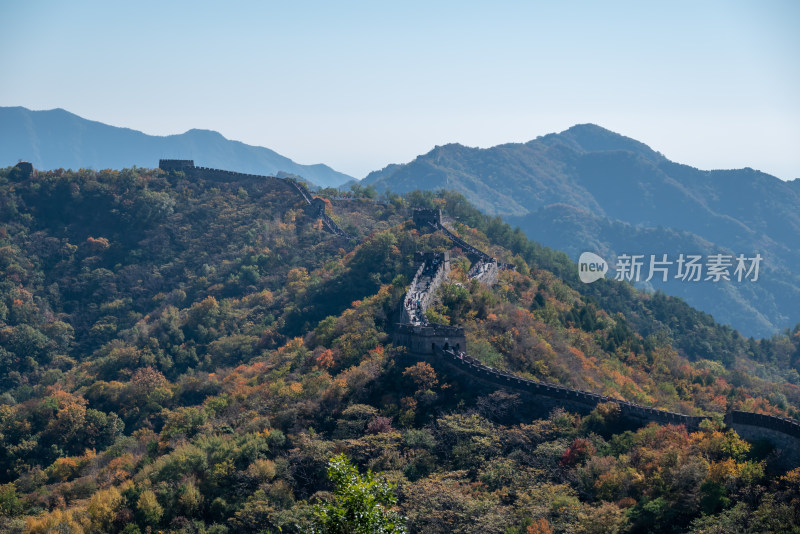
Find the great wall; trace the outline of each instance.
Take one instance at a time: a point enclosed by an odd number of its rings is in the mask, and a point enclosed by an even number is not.
[[[412,356],[428,360],[438,369],[445,369],[461,380],[486,388],[515,391],[546,406],[562,406],[585,414],[601,403],[613,402],[618,406],[622,417],[638,424],[653,422],[685,426],[687,430],[697,430],[707,417],[687,415],[653,408],[593,393],[528,379],[490,367],[469,356],[463,327],[429,323],[425,314],[433,303],[436,291],[447,278],[450,268],[449,252],[439,253],[417,253],[418,269],[404,297],[394,335],[394,344],[405,347]],[[270,182],[279,187],[285,187],[302,198],[310,215],[321,220],[324,228],[332,234],[352,239],[325,211],[325,200],[313,196],[302,183],[292,179],[247,174],[195,166],[192,160],[161,159],[158,167],[165,172],[182,172],[190,177],[219,182],[261,183]],[[724,416],[725,423],[742,437],[751,441],[766,440],[773,444],[781,460],[788,465],[800,465],[800,423],[790,419],[750,412],[731,411]],[[443,223],[440,210],[414,209],[411,219],[420,231],[440,231],[473,262],[468,277],[487,285],[497,282],[500,271],[515,268],[474,247],[457,235]],[[26,167],[23,171],[34,172]]]
[[[195,166],[193,160],[161,159],[158,167],[165,172],[182,172],[192,178],[221,182],[260,183],[270,182],[275,185],[287,188],[301,197],[306,204],[306,210],[309,215],[318,219],[322,222],[323,228],[329,232],[348,239],[353,237],[348,234],[326,213],[324,200],[311,194],[303,183],[291,178],[283,178],[242,173],[231,171]]]
[[[419,267],[404,300],[401,324],[397,325],[394,341],[396,345],[406,347],[412,354],[428,360],[440,369],[445,367],[473,385],[516,391],[551,407],[566,407],[586,414],[599,404],[611,402],[617,404],[621,418],[640,424],[655,422],[662,424],[682,425],[689,431],[699,430],[702,422],[710,417],[688,415],[648,407],[620,399],[528,379],[490,367],[468,355],[466,338],[464,328],[428,323],[425,314],[438,287],[446,280],[449,269],[449,253],[418,253]],[[726,414],[723,422],[744,438],[753,441],[765,439],[773,444],[782,462],[793,466],[800,465],[800,422],[769,415],[734,410]],[[514,269],[513,265],[501,263],[487,254],[473,247],[454,234],[442,223],[440,210],[416,210],[412,211],[412,218],[419,230],[440,230],[474,262],[467,276],[483,283],[497,282],[497,269]],[[493,277],[483,277],[488,266],[493,266]]]

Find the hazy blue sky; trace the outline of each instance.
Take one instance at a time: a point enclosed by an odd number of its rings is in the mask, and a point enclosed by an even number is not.
[[[45,109],[60,107],[90,119],[162,135],[198,128],[218,130],[228,138],[268,147],[301,163],[323,162],[358,177],[392,162],[406,162],[438,145],[454,142],[484,147],[507,142],[520,142],[589,121],[644,142],[672,159],[702,168],[753,167],[786,179],[800,177],[800,1],[547,2],[329,2],[75,1],[1,0],[0,5],[0,105]]]

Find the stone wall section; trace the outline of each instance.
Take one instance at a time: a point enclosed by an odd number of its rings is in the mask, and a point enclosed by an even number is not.
[[[426,323],[423,313],[430,304],[433,292],[441,280],[427,293],[422,293],[425,300],[419,314],[415,299],[409,307],[410,299],[420,296],[419,287],[426,287],[423,275],[430,266],[431,256],[425,256],[409,288],[403,305],[402,322],[396,330],[395,343],[404,346],[413,354],[429,359],[434,363],[446,366],[474,385],[517,391],[538,399],[547,405],[567,407],[586,414],[601,403],[614,402],[619,406],[621,416],[629,421],[644,425],[652,422],[685,426],[688,431],[697,431],[705,417],[689,415],[657,409],[606,396],[528,379],[489,367],[467,354],[466,339],[463,328]],[[738,432],[743,438],[751,440],[767,439],[775,446],[781,461],[788,465],[800,465],[800,422],[762,414],[734,411],[726,416],[726,424]],[[472,259],[473,265],[468,274],[470,278],[489,284],[496,282],[500,269],[515,269],[513,265],[500,263],[494,258],[474,247],[456,235],[441,222],[441,212],[437,210],[412,210],[412,220],[419,229],[431,231],[440,230]]]
[[[499,275],[499,267],[497,261],[487,262],[479,261],[473,264],[473,265],[468,273],[469,278],[473,278],[486,285],[493,285],[498,281]]]
[[[417,253],[420,264],[405,296],[401,312],[401,322],[395,329],[395,344],[406,347],[411,354],[431,359],[434,363],[445,365],[473,382],[494,388],[505,388],[521,392],[557,406],[564,406],[586,413],[602,402],[613,402],[619,405],[622,417],[644,424],[653,423],[683,425],[690,431],[697,430],[705,418],[661,410],[593,393],[528,379],[489,367],[468,355],[464,329],[460,327],[427,323],[424,314],[432,302],[434,293],[449,274],[449,253]],[[794,420],[750,412],[733,411],[724,418],[727,425],[737,431],[740,436],[751,441],[765,439],[774,445],[782,460],[789,465],[800,465],[800,423]],[[265,179],[287,186],[304,200],[312,213],[321,219],[326,229],[338,235],[349,237],[325,212],[323,202],[313,197],[303,184],[294,180],[240,173],[194,166],[193,160],[160,160],[159,167],[166,171],[181,171],[189,175],[212,181],[250,181],[263,183]],[[514,265],[503,263],[474,247],[459,237],[443,224],[440,210],[414,209],[412,213],[412,220],[419,229],[425,231],[440,230],[474,261],[467,276],[487,284],[496,282],[500,269],[515,269]],[[25,166],[22,170],[33,173],[34,169]]]
[[[261,184],[267,182],[277,186],[286,187],[300,196],[306,204],[308,213],[313,217],[321,219],[324,227],[328,232],[347,238],[352,238],[329,216],[325,213],[323,201],[313,196],[301,182],[290,178],[282,178],[235,172],[231,171],[195,166],[193,160],[161,159],[159,163],[159,169],[166,171],[181,171],[192,177],[209,181]]]
[[[450,268],[449,252],[439,253],[427,252],[429,253],[417,253],[417,261],[420,265],[406,293],[403,303],[401,323],[417,325],[428,323],[424,314],[432,303],[435,292],[449,274]]]

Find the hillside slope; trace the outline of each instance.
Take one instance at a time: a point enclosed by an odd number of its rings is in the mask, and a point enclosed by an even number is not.
[[[543,415],[516,393],[479,391],[391,344],[395,320],[415,266],[416,251],[450,251],[453,268],[429,312],[432,319],[465,327],[470,354],[490,366],[523,376],[661,408],[715,417],[735,408],[796,418],[800,413],[800,333],[751,342],[679,301],[660,294],[647,296],[612,280],[584,287],[566,255],[539,246],[450,192],[326,202],[326,210],[355,240],[326,233],[291,191],[255,181],[222,183],[148,170],[49,172],[26,178],[7,169],[0,171],[0,402],[0,529],[11,533],[70,529],[76,532],[309,532],[318,503],[331,497],[325,466],[336,453],[345,452],[363,470],[370,467],[397,485],[398,505],[410,532],[525,533],[531,527],[562,533],[593,528],[623,532],[722,529],[738,520],[768,531],[771,516],[797,527],[797,470],[785,473],[765,444],[751,445],[712,423],[692,434],[677,426],[624,427],[612,402],[583,417],[560,410]],[[408,218],[410,207],[443,208],[454,230],[479,249],[515,266],[490,287],[466,278],[471,262],[442,232],[421,233]]]
[[[419,189],[450,189],[464,194],[469,201],[487,213],[500,215],[511,224],[519,225],[528,236],[547,245],[569,252],[574,260],[585,250],[601,253],[613,266],[618,255],[708,252],[752,256],[759,252],[764,258],[764,275],[756,288],[728,283],[694,285],[672,281],[656,287],[684,299],[747,335],[765,336],[794,325],[800,318],[800,205],[800,190],[793,184],[753,170],[703,171],[670,161],[643,144],[594,125],[578,125],[558,134],[551,134],[523,144],[508,144],[482,150],[455,145],[441,146],[405,165],[393,165],[370,174],[362,184],[401,193]],[[664,228],[673,231],[668,248],[651,239]]]

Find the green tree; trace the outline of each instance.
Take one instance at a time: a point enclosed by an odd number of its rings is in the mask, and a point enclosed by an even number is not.
[[[0,516],[5,516],[12,517],[20,514],[23,510],[23,504],[18,495],[16,486],[12,483],[0,485]]]
[[[137,503],[137,509],[144,523],[152,526],[157,525],[163,515],[163,509],[157,500],[155,493],[151,490],[147,489],[141,493]]]
[[[315,508],[312,532],[322,534],[403,534],[407,532],[404,523],[404,518],[391,509],[397,502],[393,486],[375,476],[369,469],[363,477],[359,474],[358,470],[344,454],[339,454],[331,459],[326,473],[335,486],[335,499]]]

